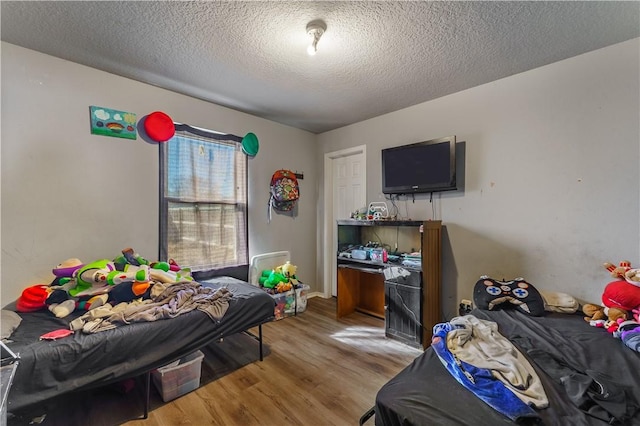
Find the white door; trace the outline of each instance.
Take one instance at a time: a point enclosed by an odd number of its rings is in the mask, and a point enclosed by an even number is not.
[[[327,214],[325,218],[325,294],[335,296],[337,292],[336,272],[337,238],[337,231],[336,220],[349,218],[352,212],[367,206],[366,197],[366,146],[360,146],[356,148],[325,154],[325,210]]]
[[[346,219],[350,218],[351,213],[366,206],[366,189],[365,177],[362,172],[364,159],[361,154],[356,154],[348,156],[337,158],[333,161],[333,210],[334,220]]]

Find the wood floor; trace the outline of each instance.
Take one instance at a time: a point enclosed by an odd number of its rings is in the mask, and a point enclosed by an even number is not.
[[[157,390],[152,386],[150,414],[147,420],[131,420],[142,415],[142,383],[136,383],[135,388],[125,393],[113,387],[64,396],[27,412],[9,416],[8,426],[33,424],[70,426],[81,425],[173,426],[178,425],[357,425],[360,417],[373,405],[378,389],[413,360],[421,351],[384,337],[384,320],[357,313],[335,320],[336,300],[315,297],[308,300],[307,310],[299,315],[264,325],[263,332],[265,353],[263,362],[259,362],[258,343],[247,335],[239,334],[204,348],[205,358],[202,365],[201,386],[196,390],[170,402],[163,402]],[[374,425],[373,417],[366,424]]]

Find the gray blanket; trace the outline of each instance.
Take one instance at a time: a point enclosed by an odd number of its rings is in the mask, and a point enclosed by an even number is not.
[[[119,325],[173,318],[196,309],[203,311],[214,321],[220,320],[227,311],[232,294],[226,287],[215,289],[204,287],[198,282],[191,281],[172,284],[164,286],[160,283],[154,284],[154,294],[158,294],[151,299],[121,303],[115,306],[108,304],[89,311],[85,314],[70,323],[70,328],[75,331],[80,330],[86,333],[95,333],[115,328]]]

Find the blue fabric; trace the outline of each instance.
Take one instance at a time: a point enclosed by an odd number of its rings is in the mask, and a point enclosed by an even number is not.
[[[628,331],[622,333],[621,339],[625,345],[634,350],[640,353],[640,327],[636,327],[635,329]]]
[[[448,349],[446,343],[447,333],[455,328],[451,323],[441,323],[434,326],[431,346],[434,350],[445,367],[454,378],[466,388],[491,407],[505,416],[514,421],[524,418],[540,418],[536,411],[521,400],[501,382],[493,377],[490,370],[476,367],[463,361],[457,360]]]

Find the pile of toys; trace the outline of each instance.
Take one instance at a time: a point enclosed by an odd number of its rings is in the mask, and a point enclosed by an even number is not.
[[[283,293],[299,287],[300,283],[296,276],[297,267],[288,261],[286,263],[271,270],[263,270],[259,279],[259,285],[266,291],[271,294]]]
[[[306,291],[308,291],[309,287],[300,282],[296,275],[297,267],[288,261],[286,263],[273,269],[260,271],[259,283],[260,287],[274,298],[276,305],[274,313],[277,320],[302,312],[306,309]]]
[[[581,307],[586,319],[592,326],[604,328],[616,338],[620,338],[625,345],[634,350],[640,352],[640,269],[631,267],[631,262],[624,260],[617,266],[607,262],[604,266],[614,280],[608,283],[604,289],[601,300],[601,305],[587,303]]]
[[[134,300],[151,298],[151,287],[158,282],[168,284],[193,280],[190,269],[182,268],[171,259],[167,261],[151,262],[141,256],[131,248],[126,248],[112,260],[102,259],[86,263],[76,258],[67,259],[52,269],[54,277],[50,284],[38,284],[25,288],[17,301],[17,312],[30,312],[47,309],[58,318],[63,318],[77,310],[87,311],[109,303],[113,305]]]

